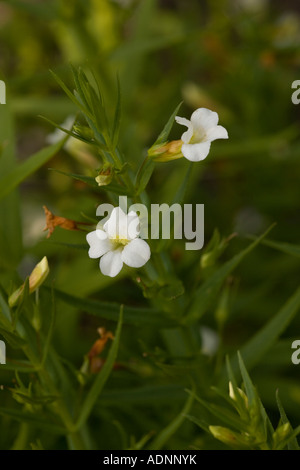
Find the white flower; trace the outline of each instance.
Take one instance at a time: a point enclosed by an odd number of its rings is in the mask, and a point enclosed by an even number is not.
[[[150,258],[151,253],[149,245],[142,239],[138,237],[140,232],[139,225],[139,218],[137,214],[131,210],[127,216],[120,207],[113,209],[110,217],[103,226],[103,230],[98,228],[94,231],[89,233],[86,238],[90,246],[89,253],[90,258],[100,258],[100,269],[103,274],[114,278],[121,270],[124,262],[128,266],[136,268],[142,267]]]
[[[182,154],[189,160],[194,162],[204,160],[209,153],[211,142],[217,139],[227,139],[228,135],[227,130],[222,126],[218,125],[219,118],[217,113],[205,108],[200,108],[193,112],[190,120],[177,116],[176,117],[176,122],[187,127],[189,129],[181,135],[181,139],[183,142],[181,149]]]

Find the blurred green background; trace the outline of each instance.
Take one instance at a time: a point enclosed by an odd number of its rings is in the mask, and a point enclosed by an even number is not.
[[[300,78],[300,9],[297,1],[221,0],[78,0],[74,3],[61,0],[33,1],[9,0],[0,2],[0,77],[7,85],[7,104],[1,107],[1,177],[46,145],[47,137],[54,130],[40,115],[59,123],[78,112],[50,74],[50,68],[74,89],[69,64],[85,67],[93,71],[102,88],[108,114],[112,118],[116,102],[118,75],[122,92],[122,117],[120,147],[136,169],[178,103],[184,100],[179,115],[188,118],[197,107],[206,107],[219,112],[220,122],[229,131],[229,140],[215,142],[207,159],[193,166],[185,202],[205,204],[205,245],[210,240],[216,227],[224,239],[235,233],[221,259],[228,260],[249,243],[249,236],[258,236],[275,221],[270,238],[280,244],[273,247],[261,244],[243,262],[228,280],[200,324],[192,325],[200,340],[203,326],[221,334],[221,347],[216,357],[207,355],[199,349],[189,364],[174,365],[174,357],[182,355],[175,336],[171,346],[154,327],[124,325],[119,356],[121,366],[114,371],[91,418],[93,448],[126,448],[146,434],[159,432],[179,413],[186,399],[184,388],[190,387],[187,366],[204,395],[209,394],[208,387],[213,383],[212,370],[218,375],[225,352],[234,353],[274,315],[299,286],[300,224],[300,137],[299,130],[300,108],[291,102],[292,82]],[[3,200],[0,207],[0,278],[6,292],[12,292],[45,254],[50,266],[49,286],[53,280],[57,289],[78,297],[123,302],[128,305],[147,305],[140,290],[126,275],[111,279],[100,275],[98,264],[89,259],[86,251],[67,247],[60,243],[84,244],[84,234],[57,230],[50,240],[45,240],[43,204],[57,214],[80,221],[84,215],[94,218],[97,205],[107,199],[104,192],[93,192],[83,184],[48,169],[93,175],[97,167],[95,159],[62,150],[46,164],[23,182],[19,189]],[[264,403],[276,422],[275,392],[278,387],[285,407],[293,425],[300,421],[300,367],[291,363],[291,342],[300,336],[299,315],[251,372]],[[96,327],[104,325],[113,331],[116,324],[90,316],[82,309],[58,302],[54,343],[60,355],[78,368],[97,337]],[[171,202],[188,164],[183,160],[157,165],[148,190],[153,203]],[[0,448],[27,446],[39,437],[44,448],[64,448],[65,440],[31,428],[21,442],[19,424],[3,416],[1,425]],[[181,243],[175,242],[169,250],[175,267],[186,287],[202,281],[208,274],[199,268],[202,252],[185,252]],[[170,449],[195,447],[216,449],[222,446],[186,420],[164,447]],[[15,406],[7,387],[13,387],[13,372],[0,370],[1,406]],[[170,138],[180,139],[182,128],[174,124]],[[218,313],[224,305],[224,325],[218,324]],[[9,360],[19,357],[18,352],[8,349]],[[8,147],[15,160],[5,157]]]

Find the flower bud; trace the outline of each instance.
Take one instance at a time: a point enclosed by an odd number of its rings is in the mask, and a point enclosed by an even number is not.
[[[226,444],[230,446],[237,447],[241,448],[241,447],[245,446],[245,444],[240,436],[229,429],[221,426],[209,426],[209,430],[215,438]]]
[[[46,255],[36,266],[32,272],[29,277],[29,292],[32,293],[44,282],[47,277],[49,273],[49,267]],[[16,305],[22,295],[23,291],[24,291],[25,283],[17,289],[9,298],[8,302],[10,307],[12,307]]]
[[[80,136],[87,140],[93,140],[94,138],[94,133],[89,127],[80,125],[74,125],[73,128],[74,132]]]
[[[165,162],[184,157],[181,151],[182,144],[183,144],[182,140],[177,140],[175,141],[167,142],[161,145],[156,145],[150,148],[148,152],[149,157],[155,161],[160,162]]]
[[[114,175],[114,170],[112,166],[108,164],[103,166],[98,175],[95,179],[99,186],[105,186],[109,184],[112,180]]]
[[[243,400],[246,408],[248,408],[248,398],[242,389],[241,389],[237,387],[237,390],[240,396]],[[235,395],[233,387],[231,381],[229,383],[229,395],[232,400],[236,401],[236,395]]]
[[[276,447],[283,442],[291,435],[293,430],[292,429],[290,423],[286,423],[277,427],[276,431],[273,434],[273,447],[277,448]]]

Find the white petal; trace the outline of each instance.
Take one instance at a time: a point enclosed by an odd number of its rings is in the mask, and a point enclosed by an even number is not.
[[[185,118],[184,118],[177,116],[175,118],[176,122],[189,128],[188,129],[188,130],[182,134],[181,139],[184,143],[188,143],[191,139],[193,135],[193,126],[191,122]]]
[[[122,256],[122,250],[120,247],[119,249],[112,251],[110,251],[102,256],[100,260],[100,269],[103,274],[111,277],[115,277],[121,270],[123,265]]]
[[[138,239],[133,240],[128,244],[124,248],[122,254],[122,259],[125,264],[131,267],[138,268],[144,265],[150,259],[151,253],[148,243],[141,239],[137,238]]]
[[[103,231],[98,229],[95,231],[91,232],[87,234],[86,239],[90,246],[89,252],[88,253],[90,258],[98,258],[109,251],[111,248],[111,243],[107,236],[107,234]]]
[[[217,113],[206,108],[200,108],[193,112],[193,113],[191,117],[191,121],[192,125],[195,130],[207,130],[218,125],[219,118]]]
[[[129,240],[132,240],[136,238],[140,233],[140,221],[138,216],[136,212],[132,211],[131,210],[128,214],[127,219],[128,226],[127,233],[127,237],[125,237]]]
[[[128,225],[127,216],[120,207],[117,207],[112,210],[110,217],[104,225],[103,227],[104,229],[107,233],[109,237],[109,238],[113,238],[117,237],[125,239],[127,238],[127,230]]]
[[[226,129],[222,126],[218,125],[207,130],[206,133],[206,138],[205,140],[209,141],[213,141],[217,139],[228,139],[228,133]]]
[[[178,116],[176,116],[175,119],[178,124],[183,125],[187,127],[191,126],[190,125],[190,121],[188,119]]]
[[[202,142],[204,143],[190,144],[183,144],[181,149],[184,156],[186,158],[191,161],[195,162],[203,160],[206,158],[209,152],[210,148],[210,142]]]

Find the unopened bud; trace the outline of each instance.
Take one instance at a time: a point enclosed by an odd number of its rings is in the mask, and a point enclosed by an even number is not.
[[[91,140],[94,138],[94,134],[92,130],[89,127],[85,126],[78,125],[74,125],[73,128],[74,132],[87,140]]]
[[[178,159],[183,157],[181,150],[183,143],[180,139],[175,141],[168,142],[161,145],[151,147],[148,152],[149,157],[155,161],[160,162],[167,162],[173,160]]]
[[[277,445],[284,441],[288,438],[288,436],[292,434],[292,429],[290,423],[286,423],[281,425],[280,425],[273,434],[273,445],[276,449]]]
[[[98,175],[95,179],[99,186],[105,186],[109,184],[112,180],[114,175],[114,170],[112,166],[110,165],[105,165],[100,171]]]
[[[221,426],[209,426],[209,430],[215,438],[228,445],[236,447],[241,447],[242,443],[240,436],[229,429]]]
[[[242,389],[241,389],[237,387],[237,390],[240,396],[243,400],[246,407],[247,409],[248,407],[248,398]],[[229,382],[229,395],[231,399],[235,401],[237,400],[234,391],[233,387],[231,382]]]
[[[49,267],[46,255],[36,266],[32,272],[29,277],[29,292],[32,293],[44,282],[47,277],[49,273]],[[10,307],[16,305],[22,294],[24,290],[25,284],[21,285],[9,298],[8,302]]]

